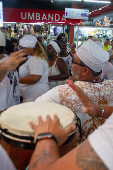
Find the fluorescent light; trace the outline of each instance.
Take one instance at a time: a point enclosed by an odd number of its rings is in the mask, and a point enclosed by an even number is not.
[[[83,0],[86,2],[91,2],[95,3],[93,2],[102,3],[112,3],[109,1],[104,1],[92,0]]]
[[[71,1],[69,0],[54,0],[54,2],[59,1],[60,2],[62,2]],[[76,2],[77,1],[81,1],[83,0],[70,0],[72,1]]]

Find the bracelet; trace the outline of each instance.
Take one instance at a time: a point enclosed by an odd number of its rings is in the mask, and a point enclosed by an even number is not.
[[[101,108],[102,108],[101,111],[101,115],[99,116],[97,116],[102,118],[104,113],[104,105],[100,104]]]
[[[58,144],[56,137],[50,132],[44,132],[46,133],[41,133],[37,135],[36,143],[36,145],[38,141],[46,139],[52,139],[56,142],[57,146]]]

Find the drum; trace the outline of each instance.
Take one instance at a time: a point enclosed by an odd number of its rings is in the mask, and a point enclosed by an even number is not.
[[[32,121],[36,124],[38,124],[37,117],[39,115],[41,115],[43,120],[45,121],[46,119],[46,115],[50,115],[50,116],[53,120],[53,115],[55,114],[59,117],[60,121],[62,127],[65,128],[70,125],[76,123],[76,115],[68,108],[64,106],[58,104],[50,103],[45,103],[47,102],[42,103],[28,102],[30,103],[26,103],[14,106],[8,109],[1,114],[1,128],[2,132],[1,143],[4,148],[7,152],[18,170],[25,170],[25,169],[29,163],[31,157],[35,146],[33,135],[34,131],[33,130],[30,126],[28,122]],[[60,147],[59,146],[59,151],[61,156],[68,152],[74,147],[75,147],[75,130],[74,132],[70,134],[66,142]]]

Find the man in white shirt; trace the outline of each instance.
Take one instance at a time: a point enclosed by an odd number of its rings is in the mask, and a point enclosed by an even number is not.
[[[83,44],[77,51],[72,62],[72,71],[77,81],[74,83],[78,86],[84,90],[84,91],[95,103],[100,104],[105,104],[112,105],[113,103],[113,81],[111,80],[107,81],[100,78],[100,75],[105,64],[108,60],[109,58],[109,54],[101,47],[96,43],[91,40],[89,40]],[[95,119],[90,117],[91,116],[82,113],[83,106],[77,96],[73,91],[68,85],[61,85],[63,86],[58,86],[49,91],[40,97],[36,99],[36,102],[51,102],[60,104],[68,107],[80,118],[82,127],[82,140],[86,139],[89,134],[96,129],[99,125],[103,124],[105,120],[101,118],[100,117]],[[79,136],[77,133],[76,137],[79,143]]]

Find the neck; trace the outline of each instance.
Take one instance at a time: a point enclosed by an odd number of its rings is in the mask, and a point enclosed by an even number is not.
[[[67,56],[67,51],[63,52],[60,52],[60,55],[63,56]]]
[[[94,82],[99,82],[103,79],[100,78],[100,74],[99,76],[94,76],[91,78],[86,79],[85,81]]]
[[[49,58],[51,61],[55,59],[56,56],[57,58],[57,55],[53,56]]]

